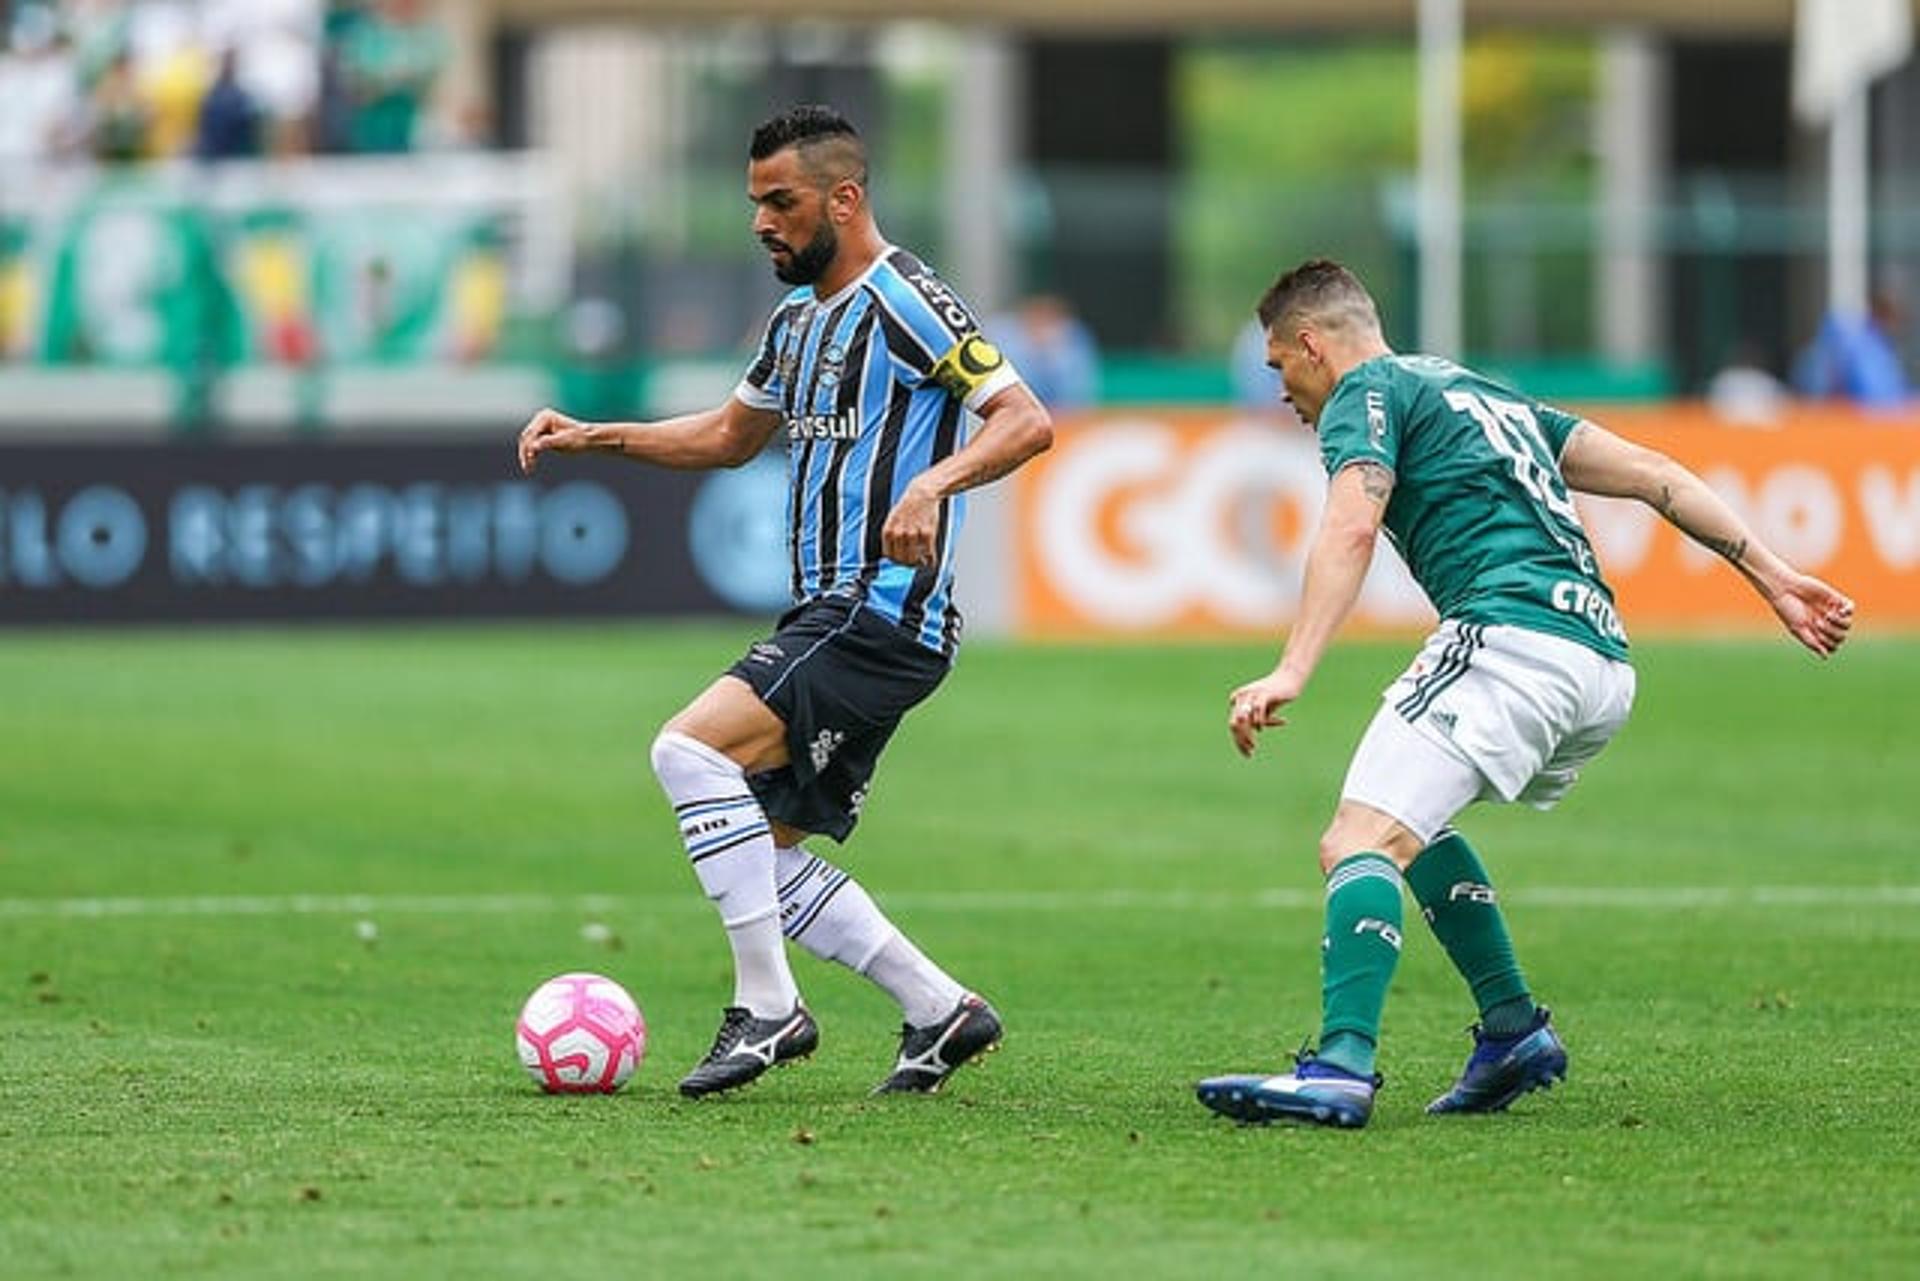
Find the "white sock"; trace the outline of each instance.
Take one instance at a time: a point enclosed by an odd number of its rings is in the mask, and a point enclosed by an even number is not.
[[[843,870],[801,848],[775,849],[781,925],[787,936],[819,958],[838,962],[871,979],[899,1003],[906,1023],[917,1027],[933,1024],[952,1012],[966,990],[921,952],[877,907],[862,886]]]
[[[931,1025],[951,1014],[966,990],[916,947],[912,941],[896,930],[892,936],[860,971],[894,997],[901,1005],[904,1021],[916,1028]]]
[[[674,809],[694,872],[707,896],[715,903],[729,938],[735,965],[734,1005],[747,1008],[758,1018],[781,1017],[793,1010],[799,995],[787,962],[779,917],[773,844],[766,815],[746,785],[742,768],[722,753],[686,735],[666,730],[655,739],[651,753],[653,768]]]

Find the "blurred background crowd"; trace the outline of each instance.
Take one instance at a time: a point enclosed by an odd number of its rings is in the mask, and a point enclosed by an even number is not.
[[[391,153],[456,142],[459,120],[425,112],[448,58],[447,38],[419,0],[220,0],[137,3],[127,0],[25,0],[13,7],[0,71],[0,162],[46,162],[84,155],[107,165],[190,156],[207,162],[270,155]]]
[[[832,100],[861,122],[875,153],[873,194],[887,232],[924,255],[966,294],[1056,408],[1185,403],[1273,406],[1249,305],[1279,266],[1312,252],[1349,260],[1377,290],[1397,345],[1440,347],[1557,397],[1587,402],[1706,397],[1732,422],[1770,422],[1796,397],[1906,405],[1917,340],[1907,324],[1920,241],[1920,78],[1905,56],[1867,95],[1867,300],[1836,309],[1828,285],[1830,129],[1794,111],[1795,6],[1750,0],[1683,14],[1647,4],[1503,4],[1496,24],[1468,5],[1458,65],[1458,216],[1450,332],[1428,333],[1427,166],[1433,123],[1413,16],[1425,3],[1204,4],[1179,23],[1126,0],[1115,11],[1073,0],[996,23],[967,6],[912,2],[890,20],[805,20],[775,5],[589,0],[557,6],[510,0],[0,0],[0,427],[54,416],[200,432],[430,417],[495,421],[552,398],[603,415],[673,409],[724,391],[776,286],[753,248],[740,186],[745,137],[761,116],[799,99]]]

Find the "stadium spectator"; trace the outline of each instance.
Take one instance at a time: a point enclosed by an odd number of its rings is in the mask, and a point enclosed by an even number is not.
[[[339,154],[351,151],[353,135],[353,101],[342,66],[342,49],[338,44],[330,42],[323,45],[319,56],[317,96],[310,137],[312,149],[320,154]]]
[[[1808,397],[1849,400],[1873,408],[1898,408],[1907,402],[1911,394],[1897,344],[1904,317],[1897,300],[1887,291],[1876,291],[1864,316],[1829,312],[1814,338],[1796,359],[1793,371],[1794,390]]]
[[[349,129],[353,150],[365,153],[403,152],[415,146],[422,112],[449,57],[445,34],[424,15],[418,0],[388,0],[375,12],[368,13],[350,27],[341,44],[341,74],[353,104]]]
[[[79,114],[81,103],[76,69],[69,45],[51,11],[38,8],[24,11],[14,23],[10,52],[0,52],[0,110],[0,163],[43,160],[62,153],[72,145],[80,125]]]
[[[222,55],[218,76],[202,100],[194,154],[203,161],[220,161],[256,155],[259,149],[259,113],[251,96],[239,82],[239,55],[232,49]]]
[[[88,101],[86,132],[89,150],[95,158],[107,163],[124,163],[140,159],[146,154],[151,116],[149,108],[138,84],[131,54],[124,50],[114,54],[93,85]]]
[[[1737,347],[1731,360],[1713,375],[1706,388],[1706,400],[1716,418],[1733,425],[1767,427],[1776,426],[1786,410],[1791,393],[1789,388],[1767,368],[1754,343],[1744,342]]]
[[[710,1052],[679,1084],[689,1098],[739,1088],[777,1064],[809,1056],[820,1035],[788,967],[783,931],[806,950],[864,974],[899,1002],[904,1018],[898,1058],[874,1092],[933,1092],[958,1067],[998,1043],[1002,1028],[994,1010],[918,950],[847,874],[800,845],[810,833],[845,840],[857,822],[880,754],[903,716],[943,681],[961,637],[949,579],[965,491],[1010,473],[1049,444],[1049,417],[1012,366],[982,336],[966,304],[915,257],[882,239],[867,198],[867,149],[851,124],[827,107],[799,107],[763,123],[752,136],[748,187],[755,233],[789,292],[769,319],[758,357],[722,407],[653,423],[585,423],[546,409],[519,436],[520,464],[530,472],[543,452],[597,451],[676,468],[740,466],[781,435],[791,461],[793,611],[669,723],[651,749],[655,773],[675,808],[698,881],[718,909],[735,957],[735,989]],[[953,430],[963,407],[983,417],[969,439]]]
[[[254,153],[281,155],[308,150],[320,91],[320,60],[321,0],[204,0],[200,37],[211,47],[237,52],[236,82],[249,98],[254,114]]]
[[[318,63],[318,94],[313,125],[313,145],[315,150],[329,155],[352,151],[355,100],[346,69],[347,49],[355,33],[369,18],[366,0],[329,0],[322,16],[320,52]]]
[[[145,143],[146,155],[156,158],[168,158],[189,154],[195,145],[203,100],[217,73],[217,64],[198,40],[194,27],[179,22],[160,29],[151,49],[134,51],[138,85],[149,110],[149,125]]]
[[[1100,369],[1098,346],[1089,328],[1074,313],[1065,299],[1055,294],[1036,294],[1022,301],[1014,310],[985,323],[986,333],[1022,375],[1031,391],[1051,410],[1064,412],[1090,407],[1097,399]]]
[[[1234,403],[1241,408],[1271,412],[1279,410],[1282,405],[1283,386],[1279,375],[1267,363],[1266,334],[1256,319],[1248,322],[1236,335],[1229,358]]]
[[[1740,571],[1797,641],[1824,658],[1845,642],[1854,606],[1830,585],[1796,571],[1757,538],[1737,513],[1695,474],[1672,460],[1441,359],[1395,355],[1384,341],[1375,300],[1347,268],[1316,259],[1282,275],[1260,300],[1258,315],[1294,409],[1316,429],[1331,482],[1307,565],[1299,613],[1274,671],[1231,692],[1228,728],[1237,750],[1251,756],[1260,731],[1282,725],[1358,596],[1384,528],[1442,619],[1413,664],[1388,690],[1356,750],[1318,857],[1326,883],[1321,1040],[1285,1073],[1212,1077],[1196,1088],[1203,1105],[1242,1121],[1288,1120],[1353,1128],[1368,1123],[1380,1079],[1373,1073],[1382,1009],[1402,945],[1404,880],[1480,1008],[1474,1048],[1457,1083],[1428,1106],[1431,1113],[1494,1112],[1566,1075],[1567,1052],[1525,982],[1485,867],[1452,821],[1477,800],[1552,807],[1625,722],[1636,691],[1627,642],[1569,491],[1637,499]]]

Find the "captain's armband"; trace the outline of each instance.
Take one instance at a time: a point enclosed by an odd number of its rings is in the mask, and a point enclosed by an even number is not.
[[[936,362],[929,374],[930,380],[948,392],[957,400],[966,403],[1006,365],[1005,356],[981,334],[975,333],[963,337]]]

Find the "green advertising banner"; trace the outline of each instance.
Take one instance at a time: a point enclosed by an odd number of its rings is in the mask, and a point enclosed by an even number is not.
[[[471,363],[496,354],[510,306],[504,216],[499,207],[395,209],[200,202],[183,196],[177,183],[107,175],[71,207],[31,215],[0,210],[0,361],[189,371],[245,364]]]

